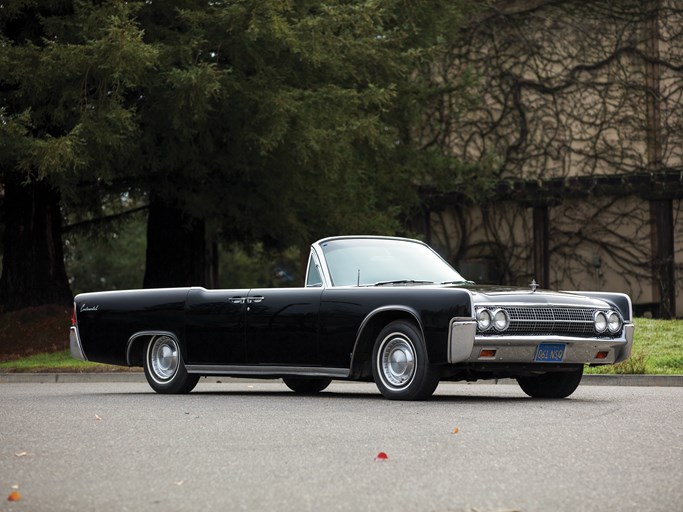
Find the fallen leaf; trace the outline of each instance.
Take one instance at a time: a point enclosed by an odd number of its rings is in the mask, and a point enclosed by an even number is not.
[[[19,492],[15,490],[10,493],[7,499],[7,501],[11,501],[13,502],[21,500],[21,495]]]
[[[15,456],[18,457],[23,457],[28,455],[28,452],[24,451],[16,453],[15,452]]]
[[[380,461],[387,460],[388,458],[387,454],[384,452],[379,452],[377,456],[375,457],[375,461]]]
[[[455,427],[453,430],[453,434],[455,434],[459,433],[459,431],[458,427]]]
[[[96,413],[95,418],[95,419],[99,421],[103,419],[98,415]]]
[[[173,482],[178,486],[182,486],[185,482],[184,480],[181,480]]]

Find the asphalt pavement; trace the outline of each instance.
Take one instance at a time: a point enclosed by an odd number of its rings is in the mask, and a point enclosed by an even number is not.
[[[145,383],[17,383],[0,385],[0,494],[0,511],[194,511],[269,510],[286,511],[367,510],[468,512],[537,511],[683,511],[683,387],[582,386],[567,400],[537,400],[528,398],[517,386],[441,383],[433,399],[423,402],[396,402],[383,399],[373,384],[335,383],[318,396],[298,396],[278,382],[202,382],[192,394],[176,396],[154,394]],[[7,502],[10,492],[20,492],[21,501]]]
[[[73,373],[41,373],[23,372],[21,373],[0,373],[0,383],[85,383],[89,382],[116,383],[141,383],[146,382],[144,374],[140,372],[95,372]],[[602,375],[594,374],[585,374],[582,379],[581,386],[587,386],[603,385],[607,386],[670,387],[683,387],[683,375],[647,375],[613,374]],[[202,382],[260,382],[259,380],[222,377],[210,377],[202,380]],[[496,380],[478,381],[474,384],[509,384],[516,385],[516,381],[512,379],[498,379]]]

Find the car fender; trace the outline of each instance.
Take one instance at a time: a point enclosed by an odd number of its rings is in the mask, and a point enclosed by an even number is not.
[[[369,312],[359,326],[351,357],[351,375],[358,377],[364,376],[369,377],[368,373],[370,369],[372,351],[377,336],[384,327],[393,321],[400,320],[409,320],[413,322],[420,332],[424,350],[426,350],[424,329],[422,323],[419,313],[413,308],[403,305],[388,305],[379,307]]]

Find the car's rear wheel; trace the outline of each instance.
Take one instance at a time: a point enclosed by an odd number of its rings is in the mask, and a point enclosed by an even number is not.
[[[423,400],[432,395],[439,382],[439,372],[429,363],[421,333],[414,324],[406,321],[394,321],[386,326],[379,334],[374,345],[372,360],[372,368],[374,380],[378,388],[384,397],[391,399],[406,400]]]
[[[196,385],[199,379],[199,375],[188,374],[183,362],[178,342],[174,337],[168,335],[154,336],[148,343],[145,350],[144,367],[145,375],[150,386],[158,393],[175,394],[189,393]]]
[[[328,387],[332,379],[300,378],[283,378],[284,383],[294,392],[302,394],[314,394],[322,391]]]
[[[536,398],[564,398],[569,396],[576,390],[580,383],[583,373],[583,365],[574,370],[562,372],[550,372],[542,375],[530,377],[518,377],[517,380],[522,390],[531,397]]]

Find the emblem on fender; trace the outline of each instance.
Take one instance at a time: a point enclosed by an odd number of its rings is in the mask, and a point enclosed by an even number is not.
[[[98,311],[99,305],[92,306],[88,307],[85,303],[83,304],[82,304],[79,311],[81,312],[94,311]]]

